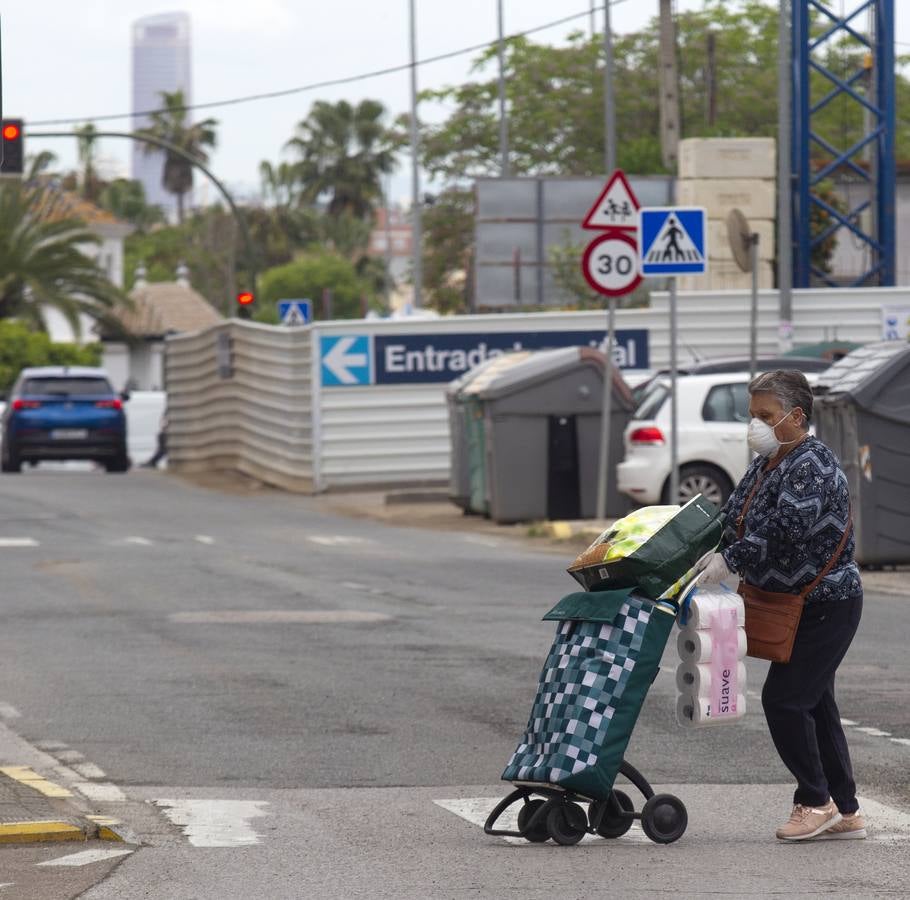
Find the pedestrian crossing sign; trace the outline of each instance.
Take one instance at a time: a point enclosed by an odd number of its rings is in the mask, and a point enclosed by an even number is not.
[[[705,274],[707,267],[706,227],[706,211],[702,208],[645,208],[640,211],[639,224],[639,256],[641,273],[645,276],[664,276]]]

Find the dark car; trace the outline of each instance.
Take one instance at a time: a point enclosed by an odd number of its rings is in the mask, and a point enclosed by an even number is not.
[[[73,366],[30,368],[22,370],[8,395],[7,405],[2,417],[2,448],[0,452],[0,468],[7,473],[19,473],[23,462],[36,463],[43,460],[92,460],[103,464],[109,472],[125,472],[129,468],[126,423],[122,402],[128,395],[117,395],[103,369]]]

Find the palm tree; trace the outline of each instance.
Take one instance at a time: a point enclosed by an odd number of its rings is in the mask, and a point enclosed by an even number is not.
[[[363,100],[356,107],[345,101],[334,104],[324,101],[316,101],[307,118],[298,124],[297,135],[286,144],[301,157],[296,165],[297,175],[302,187],[302,199],[311,204],[326,198],[328,214],[336,216],[346,212],[360,218],[371,217],[382,196],[382,176],[392,171],[396,165],[395,155],[398,143],[395,133],[384,125],[386,110],[379,101]]]
[[[163,109],[151,113],[152,124],[147,128],[137,130],[136,135],[150,137],[165,141],[177,147],[203,164],[207,163],[209,158],[207,150],[215,148],[217,120],[210,118],[188,125],[183,91],[161,92]],[[193,165],[181,156],[169,151],[164,151],[165,158],[162,177],[162,186],[177,198],[178,221],[182,223],[184,219],[184,197],[193,187]],[[144,148],[147,154],[162,153],[160,149],[147,143]]]
[[[88,123],[83,126],[74,129],[77,136],[78,154],[79,161],[82,168],[82,196],[87,200],[94,202],[98,194],[100,185],[95,166],[95,143],[97,139],[97,130],[92,123]]]
[[[283,161],[276,166],[264,159],[260,164],[259,169],[262,194],[265,201],[269,202],[277,208],[288,208],[296,202],[299,187],[297,177],[296,166]]]
[[[84,246],[98,243],[98,238],[86,229],[82,222],[71,217],[59,199],[59,193],[52,185],[34,181],[22,183],[9,183],[0,188],[0,319],[13,318],[23,320],[39,331],[47,330],[41,312],[44,307],[54,307],[66,318],[76,335],[81,335],[80,313],[86,313],[113,332],[123,331],[113,311],[119,306],[129,306],[129,301],[84,252]]]

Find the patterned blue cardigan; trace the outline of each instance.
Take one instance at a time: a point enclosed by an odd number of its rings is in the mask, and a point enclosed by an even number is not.
[[[743,507],[766,461],[761,456],[753,460],[740,483],[724,506],[725,528],[721,551],[729,567],[748,583],[769,591],[796,593],[813,581],[837,549],[849,521],[850,505],[847,479],[835,454],[822,442],[810,436],[766,475],[747,512],[743,540],[737,540],[737,523]],[[838,563],[807,598],[807,603],[848,599],[863,593],[859,571],[854,559],[855,541],[851,534]]]

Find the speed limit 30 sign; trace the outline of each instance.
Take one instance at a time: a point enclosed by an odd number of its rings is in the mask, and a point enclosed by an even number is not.
[[[637,242],[635,238],[619,231],[600,235],[589,244],[583,256],[582,267],[584,276],[592,289],[608,297],[623,296],[633,291],[643,281],[639,271]]]

